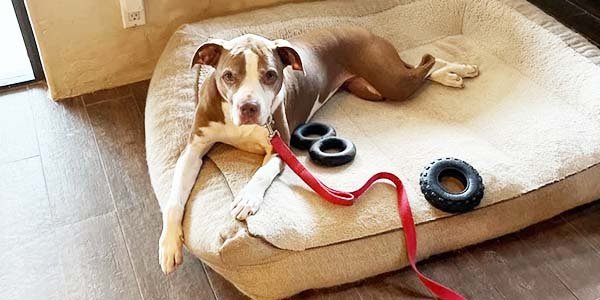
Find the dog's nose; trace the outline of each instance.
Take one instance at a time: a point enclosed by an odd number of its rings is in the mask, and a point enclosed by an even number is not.
[[[255,102],[244,102],[240,107],[241,116],[249,119],[254,118],[258,115],[259,111],[259,107],[257,103]]]

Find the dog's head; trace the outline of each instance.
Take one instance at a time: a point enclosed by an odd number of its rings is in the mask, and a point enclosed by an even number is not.
[[[288,41],[282,40],[269,40],[260,36],[248,34],[228,41],[219,39],[213,39],[201,45],[196,52],[192,60],[192,65],[199,64],[209,65],[215,68],[214,74],[217,88],[222,98],[230,103],[232,120],[235,125],[252,124],[265,125],[270,116],[281,103],[282,97],[277,97],[282,88],[284,74],[283,70],[289,65],[295,70],[303,71],[303,67],[298,53]]]

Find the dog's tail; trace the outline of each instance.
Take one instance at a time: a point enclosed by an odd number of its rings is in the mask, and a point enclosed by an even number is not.
[[[422,58],[421,62],[413,69],[416,73],[416,77],[424,81],[429,74],[429,71],[432,69],[435,64],[435,57],[429,54],[425,54]]]

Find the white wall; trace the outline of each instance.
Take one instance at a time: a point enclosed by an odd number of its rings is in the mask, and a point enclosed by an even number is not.
[[[146,0],[146,25],[140,27],[124,29],[121,22],[119,0],[26,0],[32,24],[37,41],[50,92],[50,96],[54,99],[66,98],[98,90],[122,85],[150,78],[155,63],[170,35],[181,24],[283,2],[300,1],[298,0]]]

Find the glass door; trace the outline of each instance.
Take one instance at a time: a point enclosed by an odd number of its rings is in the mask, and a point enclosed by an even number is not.
[[[44,78],[36,46],[23,0],[0,0],[0,83],[0,87],[5,87]]]

